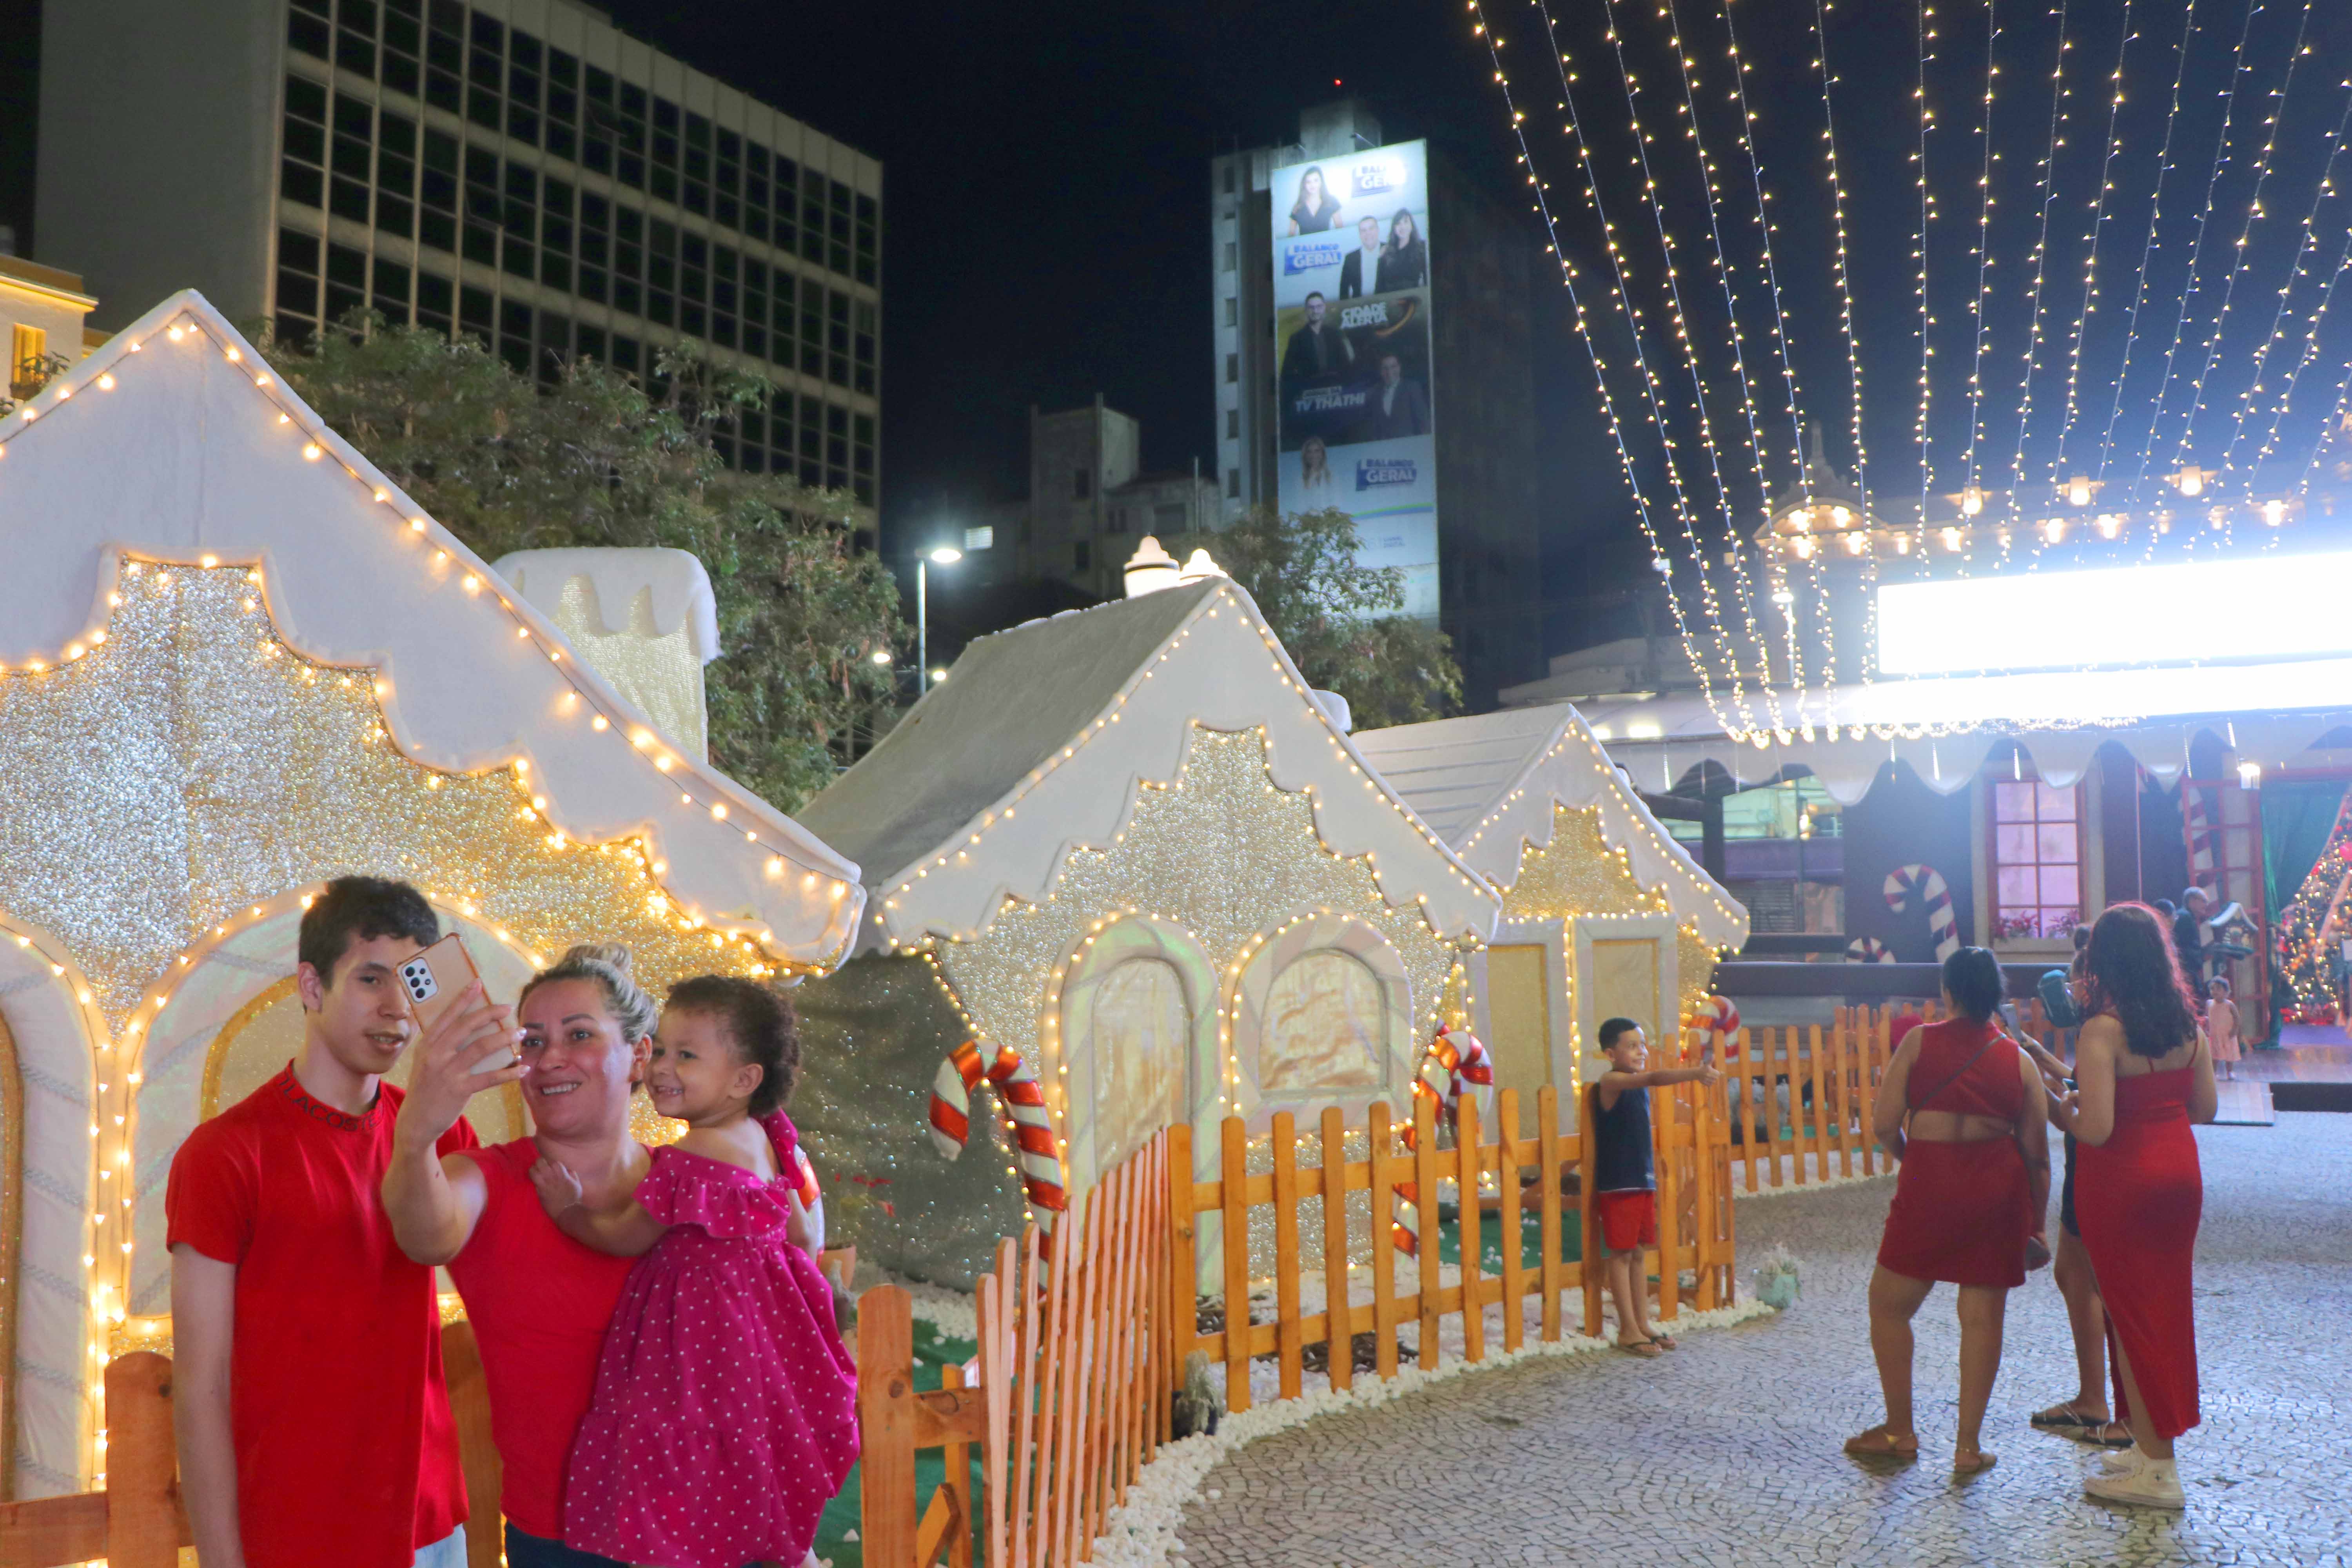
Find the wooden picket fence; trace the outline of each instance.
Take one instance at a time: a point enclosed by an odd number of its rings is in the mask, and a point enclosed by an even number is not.
[[[1032,1226],[1019,1244],[1005,1238],[974,1291],[979,1351],[969,1371],[948,1367],[941,1390],[913,1389],[910,1299],[898,1287],[875,1287],[860,1296],[857,1356],[862,1439],[860,1542],[866,1568],[925,1568],[944,1559],[955,1568],[971,1568],[976,1506],[988,1568],[1036,1568],[1089,1561],[1107,1512],[1124,1501],[1139,1471],[1169,1436],[1170,1398],[1181,1363],[1171,1363],[1171,1308],[1189,1306],[1190,1288],[1171,1294],[1167,1235],[1172,1135],[1162,1132],[1085,1195],[1047,1240]],[[917,1449],[943,1448],[947,1479],[918,1510],[914,1473]],[[971,1455],[981,1450],[983,1499],[974,1503]]]
[[[1897,1043],[1888,1038],[1895,1010],[1856,1007],[1837,1009],[1832,1025],[1742,1027],[1727,1043],[1720,1064],[1726,1078],[1718,1091],[1721,1113],[1732,1133],[1728,1163],[1743,1173],[1744,1190],[1750,1193],[1838,1177],[1885,1173],[1893,1164],[1875,1142],[1871,1124],[1875,1090]],[[1944,1015],[1939,1004],[1919,1012],[1929,1022]]]
[[[1250,1174],[1244,1123],[1230,1117],[1222,1125],[1218,1180],[1183,1184],[1173,1195],[1171,1275],[1180,1281],[1195,1278],[1194,1217],[1220,1216],[1222,1330],[1203,1334],[1178,1321],[1171,1359],[1178,1369],[1195,1349],[1225,1364],[1228,1408],[1250,1408],[1249,1362],[1268,1353],[1276,1359],[1276,1398],[1300,1395],[1305,1349],[1324,1344],[1332,1387],[1352,1386],[1355,1336],[1370,1333],[1377,1376],[1397,1374],[1399,1328],[1416,1325],[1418,1364],[1438,1365],[1443,1320],[1459,1318],[1465,1360],[1487,1355],[1486,1308],[1500,1305],[1502,1350],[1518,1350],[1526,1339],[1526,1299],[1538,1298],[1538,1335],[1547,1342],[1560,1338],[1562,1293],[1581,1292],[1583,1332],[1601,1333],[1602,1270],[1594,1260],[1594,1153],[1589,1095],[1573,1127],[1562,1125],[1555,1089],[1538,1090],[1534,1130],[1525,1129],[1516,1089],[1496,1096],[1496,1135],[1485,1142],[1475,1100],[1462,1100],[1451,1147],[1442,1147],[1432,1103],[1417,1097],[1409,1148],[1385,1103],[1372,1104],[1361,1126],[1370,1153],[1360,1161],[1342,1157],[1351,1130],[1337,1107],[1320,1115],[1321,1166],[1299,1166],[1292,1117],[1272,1118],[1270,1173]],[[1698,1306],[1708,1309],[1730,1300],[1733,1227],[1722,1126],[1708,1094],[1695,1084],[1652,1090],[1659,1236],[1647,1258],[1662,1318],[1678,1315],[1683,1271],[1695,1275]],[[1250,1209],[1271,1207],[1275,1240],[1271,1319],[1255,1321],[1249,1290]],[[1359,1191],[1371,1196],[1369,1300],[1357,1300],[1349,1263],[1347,1195]],[[1323,1311],[1302,1312],[1301,1205],[1312,1205],[1322,1232]],[[1409,1189],[1416,1223],[1410,1291],[1398,1290],[1399,1256],[1389,1209],[1399,1190]],[[1456,1192],[1459,1279],[1445,1285],[1440,1260],[1441,1184],[1451,1181]],[[1577,1174],[1580,1260],[1565,1258],[1563,1173]],[[1482,1260],[1483,1227],[1490,1212],[1499,1230],[1501,1268],[1490,1276]],[[1169,1131],[1171,1171],[1190,1169],[1190,1128]],[[1521,1240],[1528,1205],[1538,1215],[1538,1260],[1527,1264]]]
[[[1366,1138],[1367,1158],[1345,1159],[1350,1127],[1337,1107],[1318,1118],[1324,1163],[1300,1165],[1295,1118],[1275,1115],[1265,1141],[1273,1169],[1252,1174],[1246,1124],[1234,1117],[1221,1124],[1216,1179],[1195,1181],[1191,1128],[1170,1128],[1085,1196],[1045,1247],[1036,1229],[1001,1246],[974,1293],[979,1347],[969,1378],[950,1366],[940,1390],[914,1388],[909,1298],[897,1287],[876,1287],[860,1296],[861,1548],[866,1568],[971,1568],[975,1510],[986,1568],[1054,1568],[1088,1561],[1105,1520],[1171,1432],[1172,1400],[1194,1350],[1225,1365],[1228,1409],[1251,1408],[1250,1361],[1273,1356],[1278,1399],[1302,1394],[1305,1350],[1326,1343],[1332,1386],[1352,1386],[1354,1336],[1373,1333],[1378,1376],[1396,1376],[1398,1330],[1417,1324],[1419,1364],[1438,1364],[1442,1321],[1460,1318],[1466,1360],[1487,1356],[1486,1309],[1501,1306],[1501,1350],[1517,1350],[1527,1337],[1527,1299],[1538,1298],[1536,1333],[1546,1342],[1562,1337],[1562,1295],[1580,1291],[1583,1332],[1601,1332],[1601,1269],[1566,1258],[1564,1176],[1576,1175],[1580,1258],[1595,1236],[1590,1099],[1569,1126],[1550,1088],[1538,1092],[1534,1129],[1524,1128],[1516,1090],[1497,1097],[1496,1136],[1485,1138],[1475,1102],[1463,1102],[1448,1146],[1429,1101],[1417,1100],[1409,1147],[1385,1104],[1373,1104],[1354,1131]],[[1660,1236],[1646,1259],[1663,1319],[1679,1315],[1682,1272],[1694,1275],[1700,1309],[1730,1301],[1733,1235],[1727,1144],[1715,1094],[1689,1084],[1653,1091]],[[1273,1316],[1252,1321],[1249,1244],[1251,1210],[1272,1209]],[[1372,1198],[1369,1300],[1354,1300],[1348,1237],[1349,1194]],[[1409,1184],[1419,1222],[1412,1288],[1400,1291],[1389,1194]],[[1321,1225],[1324,1310],[1303,1312],[1302,1213]],[[1460,1276],[1445,1285],[1439,1262],[1442,1184],[1471,1196],[1459,1205]],[[1219,1289],[1196,1298],[1196,1227],[1204,1215],[1221,1219]],[[926,1500],[916,1496],[915,1455],[941,1448],[947,1478]],[[1490,1208],[1504,1238],[1500,1270],[1483,1269],[1479,1244]],[[1538,1215],[1539,1259],[1528,1265],[1520,1243],[1528,1205]],[[979,1500],[970,1474],[973,1449],[982,1457]],[[1202,1333],[1204,1316],[1226,1326]]]

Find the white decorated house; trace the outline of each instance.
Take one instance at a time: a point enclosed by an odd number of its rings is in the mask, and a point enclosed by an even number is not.
[[[172,1158],[192,1127],[281,1068],[301,1037],[293,947],[304,901],[326,879],[357,871],[411,879],[467,942],[496,995],[509,996],[530,969],[582,939],[625,941],[652,986],[697,972],[804,974],[847,954],[865,901],[857,867],[709,766],[583,661],[550,616],[508,584],[326,427],[201,296],[184,292],[158,306],[0,424],[0,1339],[15,1497],[82,1490],[99,1468],[99,1380],[107,1358],[169,1305],[163,1195]],[[526,1131],[519,1097],[480,1097],[472,1114],[486,1141]]]
[[[1748,935],[1748,913],[1657,821],[1574,708],[1562,703],[1369,731],[1357,739],[1361,752],[1410,805],[1503,898],[1504,916],[1490,946],[1471,959],[1472,1027],[1490,1051],[1498,1088],[1517,1088],[1526,1106],[1547,1083],[1566,1094],[1582,1081],[1600,1021],[1621,1015],[1643,1023],[1654,1046],[1676,1037],[1677,1018],[1701,1010],[1717,958],[1738,951]]]
[[[1238,1112],[1257,1136],[1282,1110],[1309,1125],[1324,1106],[1346,1107],[1354,1123],[1376,1099],[1402,1109],[1464,959],[1494,928],[1496,894],[1410,811],[1302,678],[1244,592],[1202,563],[1192,581],[979,638],[879,745],[802,812],[802,822],[865,868],[869,901],[856,961],[800,991],[814,1044],[803,1115],[821,1158],[890,1207],[856,1224],[861,1251],[932,1279],[967,1274],[1023,1215],[1023,1192],[1003,1124],[972,1103],[973,1142],[997,1137],[995,1159],[976,1148],[950,1166],[925,1141],[926,1107],[941,1058],[967,1037],[1015,1054],[1041,1087],[1059,1184],[1072,1199],[1166,1126],[1193,1127],[1199,1170],[1213,1163],[1222,1118]]]

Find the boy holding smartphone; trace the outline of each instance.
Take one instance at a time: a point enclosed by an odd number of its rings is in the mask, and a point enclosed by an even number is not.
[[[401,881],[349,876],[330,883],[301,919],[297,978],[306,1022],[301,1054],[268,1084],[196,1129],[174,1157],[166,1193],[174,1339],[174,1416],[184,1494],[201,1568],[464,1568],[466,1496],[442,1370],[432,1270],[402,1255],[378,1197],[402,1091],[380,1081],[411,1043],[416,1023],[397,968],[439,938],[438,921],[420,892]],[[511,1029],[510,1009],[488,1005],[476,991],[434,1023],[433,1037],[472,1039]],[[462,1120],[441,1141],[451,1152],[478,1143]],[[481,1076],[487,1089],[520,1076],[512,1066]]]

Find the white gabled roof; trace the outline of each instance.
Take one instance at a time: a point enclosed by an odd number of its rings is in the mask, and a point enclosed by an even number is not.
[[[751,936],[785,960],[828,967],[846,955],[862,907],[858,868],[749,791],[672,747],[567,645],[550,621],[320,420],[201,294],[184,290],[156,307],[0,424],[0,665],[64,662],[103,639],[119,569],[127,555],[180,564],[257,566],[268,613],[284,641],[318,663],[374,669],[387,732],[407,758],[457,773],[527,763],[552,827],[590,843],[641,834],[667,865],[656,879],[714,929]]]
[[[1636,878],[1647,888],[1664,884],[1676,915],[1696,921],[1702,938],[1717,948],[1744,945],[1749,930],[1746,911],[1661,826],[1616,767],[1575,708],[1562,703],[1367,731],[1356,737],[1360,751],[1478,874],[1506,890],[1517,881],[1524,851],[1551,842],[1557,804],[1580,809],[1599,807],[1602,837],[1627,851]]]
[[[1220,577],[1027,624],[976,641],[884,741],[803,810],[803,822],[864,865],[873,899],[863,942],[916,942],[928,934],[967,939],[987,929],[1009,896],[1034,902],[1051,892],[1071,849],[1111,845],[1132,814],[1140,784],[1175,779],[1193,724],[1225,732],[1264,727],[1272,782],[1286,791],[1312,791],[1317,831],[1325,846],[1343,857],[1370,853],[1381,894],[1393,907],[1421,906],[1441,936],[1488,935],[1499,912],[1499,898],[1365,765],[1351,739],[1334,727],[1244,591]]]

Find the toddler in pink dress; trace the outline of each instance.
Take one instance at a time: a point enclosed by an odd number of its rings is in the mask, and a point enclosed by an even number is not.
[[[646,1079],[656,1109],[689,1125],[678,1143],[659,1149],[633,1198],[617,1210],[590,1210],[571,1173],[544,1158],[531,1171],[547,1211],[568,1235],[607,1254],[638,1256],[605,1337],[593,1403],[575,1436],[568,1470],[564,1542],[582,1552],[661,1568],[741,1568],[748,1563],[802,1565],[822,1513],[858,1456],[854,1367],[836,1330],[830,1290],[815,1264],[807,1213],[793,1202],[803,1182],[795,1130],[780,1110],[798,1069],[798,1042],[789,1005],[750,980],[703,975],[673,987],[660,1019]]]
[[[2234,1066],[2242,1058],[2241,1014],[2231,995],[2231,984],[2227,979],[2216,975],[2208,982],[2210,1000],[2207,1014],[2207,1026],[2211,1055],[2222,1080],[2234,1079]]]

